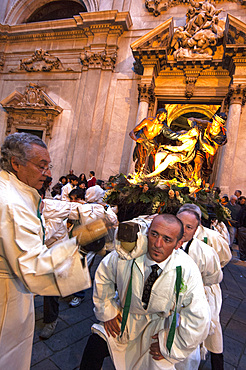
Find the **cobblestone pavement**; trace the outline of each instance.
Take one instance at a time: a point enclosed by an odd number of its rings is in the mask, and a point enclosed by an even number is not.
[[[43,327],[42,316],[43,318],[43,298],[39,296],[35,297],[36,324],[33,349],[31,370],[69,370],[78,369],[84,347],[90,332],[90,327],[96,320],[93,311],[93,305],[91,297],[92,293],[92,289],[88,289],[86,293],[85,299],[81,305],[75,308],[70,308],[69,305],[70,298],[60,299],[60,312],[57,326],[54,334],[47,340],[40,340],[39,335]],[[224,336],[224,354],[225,370],[246,370],[246,262],[239,261],[237,257],[237,247],[235,246],[233,259],[224,269],[224,278],[221,285],[223,294],[223,304],[221,314],[221,320]],[[209,355],[207,360],[202,362],[200,366],[200,370],[207,370],[211,369]],[[104,363],[103,370],[113,370],[114,368],[110,359],[106,359]],[[101,258],[97,256],[92,274]]]

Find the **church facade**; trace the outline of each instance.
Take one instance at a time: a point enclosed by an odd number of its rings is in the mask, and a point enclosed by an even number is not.
[[[126,174],[133,170],[132,156],[134,144],[128,133],[144,118],[155,114],[158,108],[165,107],[168,111],[168,125],[180,124],[181,118],[195,116],[210,119],[217,111],[224,111],[228,116],[226,126],[227,144],[218,149],[210,181],[221,187],[223,193],[231,194],[238,188],[246,193],[246,174],[243,169],[246,143],[246,1],[203,1],[203,7],[194,1],[167,0],[158,2],[145,0],[3,0],[0,11],[0,143],[10,133],[18,131],[35,132],[47,143],[52,159],[54,181],[71,169],[77,174],[94,170],[97,178],[104,179],[121,172]]]

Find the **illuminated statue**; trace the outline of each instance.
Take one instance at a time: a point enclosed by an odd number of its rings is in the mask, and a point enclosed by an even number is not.
[[[203,129],[201,128],[199,139],[199,147],[196,152],[194,163],[195,163],[193,176],[196,182],[203,178],[203,179],[207,180],[212,171],[215,155],[219,147],[226,144],[227,140],[226,135],[226,131],[224,126],[228,116],[224,113],[216,113],[212,118],[212,122],[195,118],[189,118],[189,120],[193,122],[207,128]]]
[[[159,174],[167,168],[172,166],[176,163],[190,163],[195,156],[195,146],[197,142],[199,135],[199,129],[196,125],[188,131],[184,133],[180,133],[177,138],[182,144],[178,146],[164,145],[160,146],[155,158],[155,171],[145,177],[151,177],[155,176]]]
[[[166,109],[162,108],[157,111],[156,117],[149,117],[144,119],[131,131],[129,135],[136,142],[136,146],[134,150],[133,156],[133,160],[136,160],[135,169],[138,173],[148,169],[153,170],[154,162],[154,158],[159,146],[155,138],[162,133],[167,137],[172,138],[172,137],[176,138],[179,135],[170,130],[166,123],[167,117],[167,113]]]

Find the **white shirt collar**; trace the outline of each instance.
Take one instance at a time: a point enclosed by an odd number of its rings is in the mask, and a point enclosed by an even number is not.
[[[161,262],[157,263],[157,262],[149,258],[148,252],[145,256],[145,260],[144,262],[147,267],[151,267],[153,265],[157,264],[161,270],[164,270],[171,257],[171,255],[165,260]]]

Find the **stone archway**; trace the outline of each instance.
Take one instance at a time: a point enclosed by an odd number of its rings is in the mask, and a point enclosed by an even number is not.
[[[170,126],[173,121],[174,121],[179,117],[188,113],[200,113],[210,119],[218,110],[220,106],[220,105],[193,104],[166,104],[165,107],[167,109],[168,113],[168,125]]]
[[[49,3],[57,0],[17,0],[10,10],[5,19],[3,23],[6,24],[12,25],[24,23],[36,10]],[[98,1],[99,0],[83,0],[84,5],[85,5],[88,12],[94,12],[99,10]],[[80,0],[72,0],[74,1],[81,4]]]

